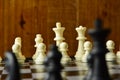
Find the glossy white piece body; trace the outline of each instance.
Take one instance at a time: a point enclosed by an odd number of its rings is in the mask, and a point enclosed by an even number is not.
[[[82,62],[87,62],[87,58],[90,53],[92,49],[92,43],[90,41],[86,41],[84,44],[84,47],[85,53],[82,58]]]
[[[46,45],[43,43],[39,43],[37,47],[37,52],[38,56],[37,54],[35,61],[34,59],[35,64],[43,64],[46,56],[45,51],[46,53]]]
[[[65,27],[61,27],[61,23],[59,22],[56,23],[56,28],[53,28],[54,33],[55,31],[55,36],[57,36],[53,39],[56,41],[56,45],[59,46],[62,41],[66,39],[63,37],[63,33],[65,29]]]
[[[41,34],[36,34],[35,40],[35,44],[34,47],[36,47],[36,50],[34,55],[32,57],[34,61],[38,55],[38,53],[37,48],[39,44],[43,42],[43,39]]]
[[[115,45],[114,41],[110,40],[109,39],[106,43],[106,46],[109,51],[106,55],[106,61],[115,61],[116,60],[116,56],[114,52],[113,51],[115,47]]]
[[[86,39],[85,35],[86,29],[86,27],[80,26],[76,28],[77,34],[78,32],[78,37],[75,39],[78,40],[78,47],[77,51],[75,55],[75,59],[77,60],[81,60],[84,53],[85,53],[84,48],[84,43]]]
[[[25,59],[25,57],[26,56],[22,55],[21,46],[22,48],[22,42],[21,37],[17,37],[16,36],[15,41],[12,47],[12,50],[15,54],[17,58],[19,63],[24,63]]]
[[[62,54],[61,64],[62,63],[64,63],[65,64],[69,62],[70,60],[71,62],[71,59],[68,54],[67,52],[68,50],[68,44],[66,42],[62,42],[59,46],[59,49]]]

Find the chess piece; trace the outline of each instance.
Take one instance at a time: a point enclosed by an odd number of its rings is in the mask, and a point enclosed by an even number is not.
[[[0,56],[0,62],[2,62],[2,58]]]
[[[5,55],[5,68],[6,66],[5,70],[6,69],[8,73],[6,80],[21,80],[20,75],[20,70],[19,72],[20,67],[19,69],[19,63],[18,65],[17,59],[14,53],[10,52],[6,52]]]
[[[46,45],[43,43],[39,43],[39,45],[37,47],[37,54],[38,54],[35,60],[34,59],[35,63],[36,64],[43,64],[46,56],[45,51],[46,53]]]
[[[53,28],[53,30],[55,33],[56,37],[53,39],[56,41],[56,45],[59,46],[62,41],[66,39],[63,37],[63,33],[65,29],[65,27],[61,27],[61,23],[59,22],[56,23],[56,28]]]
[[[80,26],[76,28],[77,34],[78,32],[78,37],[76,38],[78,41],[78,47],[77,51],[75,55],[76,60],[81,60],[82,57],[85,52],[84,50],[84,46],[83,46],[86,39],[85,35],[86,27],[84,27]]]
[[[36,49],[35,53],[32,58],[33,58],[34,61],[38,55],[37,47],[39,44],[40,43],[44,42],[43,41],[42,35],[40,34],[36,34],[35,43],[37,43],[33,46],[37,48]]]
[[[61,69],[63,68],[60,62],[62,57],[62,54],[58,51],[58,47],[54,45],[51,45],[50,48],[50,50],[47,54],[47,56],[44,63],[46,71],[48,71],[46,73],[45,80],[62,80],[61,73]]]
[[[26,56],[22,55],[21,47],[22,47],[21,41],[21,37],[17,37],[16,36],[15,41],[12,47],[13,54],[14,52],[18,60],[18,62],[23,63],[25,61],[25,57]]]
[[[94,67],[93,68],[94,64],[94,55],[90,53],[89,53],[86,59],[88,66],[88,72],[84,79],[85,80],[92,80]]]
[[[109,61],[115,61],[116,60],[116,56],[114,52],[113,51],[114,47],[115,49],[115,44],[112,40],[108,40],[106,44],[107,48],[109,51],[106,55],[106,60]]]
[[[92,46],[91,42],[90,41],[87,41],[84,43],[84,47],[85,53],[82,58],[82,62],[87,62],[87,58],[90,52],[91,52]]]
[[[111,80],[110,76],[108,72],[108,68],[105,60],[105,55],[108,51],[106,48],[106,38],[110,32],[110,30],[108,29],[103,29],[102,26],[102,21],[99,19],[98,18],[95,22],[95,27],[97,28],[93,29],[90,29],[88,33],[89,33],[89,34],[92,38],[94,43],[93,44],[94,48],[93,46],[93,50],[92,50],[90,55],[91,55],[95,56],[92,58],[94,58],[93,62],[94,60],[93,64],[93,67],[92,78],[88,80]]]
[[[120,64],[120,48],[119,46],[119,51],[117,51],[116,55],[117,59],[117,63],[118,61]]]
[[[62,63],[67,64],[68,63],[72,60],[71,59],[68,54],[67,52],[68,50],[68,44],[66,42],[62,42],[61,44],[60,42],[59,49],[62,54],[61,64]]]

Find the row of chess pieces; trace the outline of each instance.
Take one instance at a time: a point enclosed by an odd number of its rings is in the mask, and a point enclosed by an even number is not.
[[[90,41],[86,41],[85,32],[87,28],[82,26],[80,26],[76,28],[77,34],[78,32],[78,37],[75,39],[78,40],[78,50],[76,51],[75,58],[77,60],[79,60],[83,62],[87,62],[87,57],[91,51],[92,49],[92,43]],[[71,59],[69,55],[67,54],[68,50],[68,46],[67,42],[62,41],[66,39],[63,37],[63,33],[65,29],[65,27],[61,27],[61,23],[59,22],[57,22],[56,25],[55,29],[54,27],[53,30],[54,31],[56,36],[55,36],[54,40],[56,41],[56,45],[58,46],[59,50],[62,54],[61,64],[62,63],[67,63],[71,61]],[[44,60],[46,56],[46,46],[44,42],[43,44],[43,39],[41,34],[36,34],[35,40],[35,44],[36,43],[34,47],[36,47],[36,49],[35,53],[32,57],[35,63],[38,64],[43,64]],[[114,41],[110,40],[109,39],[106,43],[106,47],[109,51],[107,55],[106,53],[106,59],[107,61],[111,61],[120,60],[120,52],[119,50],[116,54],[114,51],[115,45]],[[22,41],[21,37],[16,37],[14,43],[12,47],[12,51],[14,52],[17,57],[17,58],[20,63],[24,63],[25,59],[26,59],[24,55],[22,54],[21,47],[22,47],[21,45]],[[0,58],[1,61],[3,59],[1,58]]]

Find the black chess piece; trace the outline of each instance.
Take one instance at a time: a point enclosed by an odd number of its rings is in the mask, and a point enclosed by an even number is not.
[[[55,45],[51,45],[50,47],[50,51],[48,53],[44,63],[45,64],[45,68],[47,72],[45,78],[45,80],[62,80],[61,73],[62,68],[63,68],[60,62],[62,57],[62,54],[58,51],[58,47]]]
[[[8,74],[6,80],[21,80],[20,76],[19,65],[16,58],[15,54],[9,51],[5,53],[5,69],[7,70]]]
[[[102,23],[101,19],[97,19],[95,22],[95,26],[96,28],[94,29],[90,29],[88,32],[89,34],[92,38],[94,43],[93,44],[94,46],[92,52],[91,50],[91,55],[94,55],[93,60],[94,60],[93,65],[93,70],[91,79],[88,80],[111,80],[108,70],[107,63],[106,65],[105,55],[108,51],[106,48],[106,38],[110,32],[110,29],[103,29],[102,27]]]
[[[89,67],[87,75],[85,76],[84,80],[91,80],[92,79],[94,67],[93,68],[94,60],[94,55],[90,53],[87,58],[88,69]]]

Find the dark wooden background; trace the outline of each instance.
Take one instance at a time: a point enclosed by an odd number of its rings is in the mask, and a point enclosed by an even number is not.
[[[72,56],[76,53],[78,42],[76,39],[77,35],[77,33],[74,29],[80,25],[87,27],[87,30],[94,27],[93,23],[96,18],[99,17],[103,20],[105,28],[111,28],[112,31],[108,38],[109,39],[114,40],[116,44],[116,47],[115,52],[119,49],[120,41],[120,0],[73,0],[0,0],[0,56],[4,57],[4,53],[6,50],[10,50],[14,42],[15,37],[20,36],[22,39],[22,49],[23,53],[26,57],[30,57],[34,54],[35,50],[34,45],[35,44],[34,39],[36,34],[38,33],[42,34],[43,39],[44,37],[44,42],[47,46],[47,50],[48,50],[48,46],[53,43],[55,43],[54,39],[55,35],[52,29],[55,25],[56,22],[61,22],[63,27],[65,27],[66,28],[64,33],[65,41],[68,43],[69,47],[69,55]],[[23,27],[20,26],[20,21],[22,20],[21,15],[23,16],[23,21],[24,19],[25,23]],[[90,36],[89,36],[86,31],[87,40],[91,40]]]

